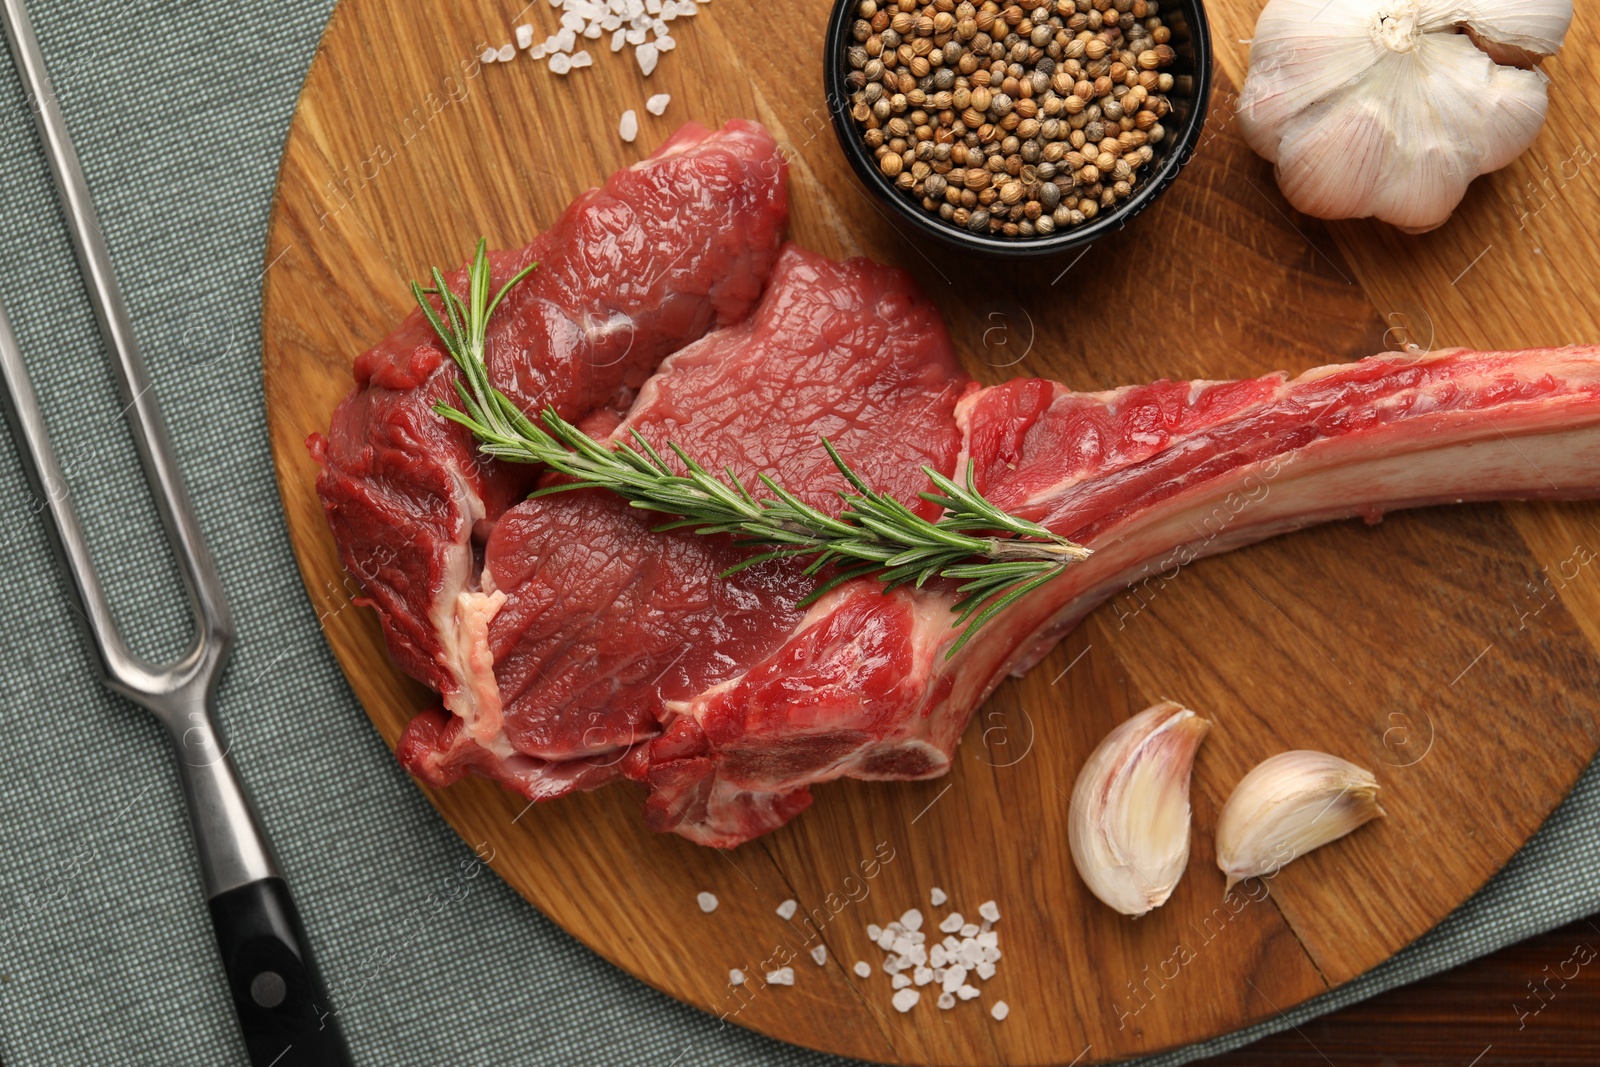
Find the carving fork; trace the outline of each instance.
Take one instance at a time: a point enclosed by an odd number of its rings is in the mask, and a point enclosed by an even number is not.
[[[223,589],[190,503],[127,314],[77,156],[64,122],[22,0],[0,0],[9,41],[60,193],[83,279],[92,297],[103,338],[116,363],[125,410],[171,546],[181,568],[198,630],[188,653],[173,663],[153,664],[133,655],[116,629],[9,322],[0,308],[0,358],[18,450],[50,515],[57,548],[72,577],[104,684],[153,713],[167,728],[178,749],[180,776],[188,804],[214,930],[253,1067],[331,1067],[350,1063],[334,1017],[318,1006],[328,1004],[286,884],[278,871],[211,716],[215,690],[234,635]]]

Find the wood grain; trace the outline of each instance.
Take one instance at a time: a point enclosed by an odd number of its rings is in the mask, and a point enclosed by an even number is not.
[[[546,915],[610,960],[670,995],[782,1040],[887,1063],[1034,1065],[1099,1062],[1170,1048],[1272,1016],[1370,968],[1435,924],[1505,863],[1552,810],[1600,744],[1600,579],[1546,580],[1581,546],[1600,544],[1600,510],[1590,505],[1512,505],[1433,510],[1323,528],[1189,567],[1159,589],[1127,594],[1093,616],[1028,677],[1005,685],[976,717],[947,779],[915,784],[834,783],[791,827],[728,853],[645,832],[635,791],[623,786],[534,808],[480,781],[428,795],[469,844],[489,843],[500,875]],[[350,386],[349,363],[404,315],[408,281],[434,263],[458,263],[480,233],[501,247],[524,243],[582,190],[643,155],[682,121],[754,117],[772,128],[792,158],[793,239],[831,255],[864,254],[909,268],[944,309],[967,366],[984,381],[1043,374],[1089,390],[1160,377],[1231,377],[1352,359],[1407,342],[1514,346],[1600,337],[1591,288],[1600,253],[1577,224],[1600,211],[1600,168],[1582,169],[1536,216],[1516,207],[1540,160],[1560,162],[1594,111],[1562,85],[1600,53],[1587,10],[1557,67],[1556,115],[1528,158],[1477,186],[1455,222],[1419,240],[1363,224],[1324,226],[1293,214],[1232,127],[1230,110],[1258,0],[1213,2],[1222,78],[1201,150],[1170,193],[1126,231],[1060,263],[996,268],[902,236],[851,176],[826,124],[816,53],[828,7],[818,0],[783,7],[792,49],[772,60],[757,42],[772,9],[748,0],[719,0],[676,31],[680,46],[647,82],[628,59],[600,51],[595,67],[562,79],[530,61],[479,67],[477,27],[505,27],[506,9],[483,0],[452,4],[452,17],[400,0],[342,0],[304,84],[279,174],[264,281],[264,392],[286,519],[328,640],[373,722],[390,745],[430,694],[390,666],[370,612],[351,605],[356,585],[340,568],[313,492],[315,469],[303,445]],[[1170,904],[1138,923],[1113,916],[1080,886],[1065,850],[1066,798],[1083,757],[1115,723],[1164,695],[1185,701],[1216,722],[1196,767],[1194,860]],[[1252,763],[1286,747],[1326,748],[1377,770],[1391,817],[1289,867],[1264,901],[1224,908],[1209,830],[1230,787]],[[977,1004],[893,1013],[886,975],[859,981],[848,968],[873,954],[863,928],[923,903],[936,883],[966,912],[990,897],[1001,903],[1004,961]],[[728,968],[760,973],[796,953],[794,988],[730,989]],[[631,106],[642,118],[636,146],[614,137],[616,117]],[[667,117],[642,112],[645,96],[671,92]],[[803,955],[819,936],[831,952],[823,969]],[[792,895],[803,911],[787,924],[772,909]],[[995,1025],[983,1009],[1003,997],[1012,1018]],[[694,905],[703,888],[723,900],[711,917]],[[1128,309],[1112,327],[1100,317],[1106,306]],[[528,13],[544,30],[552,12],[540,4]]]
[[[1436,1067],[1441,1064],[1481,1067],[1588,1067],[1600,1061],[1600,1030],[1593,1025],[1600,1004],[1600,915],[1530,939],[1436,976],[1311,1021],[1231,1053],[1197,1062],[1194,1067],[1345,1067]]]

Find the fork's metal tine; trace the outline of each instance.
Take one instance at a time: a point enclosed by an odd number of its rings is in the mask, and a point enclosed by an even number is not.
[[[19,2],[3,1],[14,57],[28,89],[38,127],[67,217],[77,259],[104,338],[117,366],[119,387],[144,470],[191,600],[198,630],[192,651],[174,668],[213,669],[221,664],[232,636],[231,618],[221,582],[191,506],[126,309],[94,207],[27,14]],[[5,371],[18,419],[31,419],[30,447],[25,448],[48,500],[65,557],[71,567],[109,682],[134,697],[166,671],[130,654],[107,607],[60,472],[46,437],[36,398],[8,327]]]
[[[108,677],[119,672],[111,665],[132,659],[115,628],[78,519],[68,497],[68,488],[43,422],[42,413],[4,307],[0,303],[0,374],[6,383],[9,419],[18,453],[24,457],[29,480],[41,507],[49,509],[56,547],[73,578],[79,610],[102,661],[102,670]]]

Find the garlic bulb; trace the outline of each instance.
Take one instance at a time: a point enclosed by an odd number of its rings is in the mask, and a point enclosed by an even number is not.
[[[1262,762],[1242,778],[1220,813],[1215,835],[1218,867],[1228,876],[1227,889],[1246,878],[1276,873],[1286,862],[1339,838],[1371,820],[1386,814],[1376,800],[1378,785],[1373,774],[1343,759],[1322,752],[1302,750],[1281,753]]]
[[[1548,80],[1533,65],[1559,48],[1574,14],[1570,0],[1270,0],[1260,16],[1252,43],[1249,72],[1238,103],[1241,128],[1251,148],[1276,165],[1278,183],[1289,201],[1303,213],[1327,219],[1374,216],[1411,232],[1427,231],[1446,221],[1476,176],[1504,167],[1529,147],[1545,120]]]
[[[1069,843],[1076,868],[1090,890],[1101,900],[1124,915],[1141,916],[1166,901],[1182,875],[1188,861],[1190,824],[1189,785],[1194,755],[1211,724],[1190,710],[1167,700],[1134,716],[1111,732],[1092,753],[1081,770],[1074,789],[1069,816]]]

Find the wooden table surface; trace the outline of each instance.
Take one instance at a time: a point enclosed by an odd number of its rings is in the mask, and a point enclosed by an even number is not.
[[[1586,1065],[1600,1063],[1600,940],[1600,914],[1512,946],[1449,971],[1282,1032],[1232,1053],[1198,1062],[1195,1067],[1483,1067]]]

